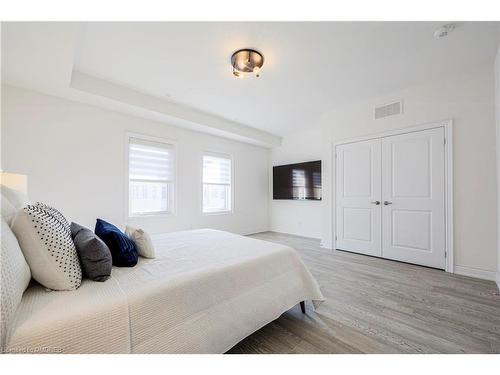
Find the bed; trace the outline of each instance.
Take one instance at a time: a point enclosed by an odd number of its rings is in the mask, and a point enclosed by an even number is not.
[[[315,308],[324,300],[320,289],[295,250],[287,246],[210,229],[200,229],[153,236],[157,256],[154,260],[141,258],[134,268],[113,268],[112,277],[103,283],[84,280],[80,288],[75,291],[62,292],[48,291],[39,285],[32,285],[25,291],[8,333],[6,352],[106,353],[224,353],[244,338],[259,329],[302,301],[309,300]]]

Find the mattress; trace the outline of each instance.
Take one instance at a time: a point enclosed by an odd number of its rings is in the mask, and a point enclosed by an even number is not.
[[[296,252],[290,247],[215,230],[201,229],[152,236],[156,251],[156,259],[140,258],[138,265],[132,268],[113,268],[112,277],[103,283],[84,280],[81,287],[74,291],[47,291],[38,285],[29,287],[24,295],[8,335],[7,352],[112,353],[223,353],[240,341],[301,301],[310,299],[316,307],[323,299],[320,289]]]

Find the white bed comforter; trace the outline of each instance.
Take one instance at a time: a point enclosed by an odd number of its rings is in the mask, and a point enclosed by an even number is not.
[[[110,279],[103,283],[84,280],[79,290],[66,292],[46,291],[40,286],[30,287],[25,293],[9,333],[7,351],[41,351],[71,353],[223,353],[247,336],[270,322],[302,300],[312,300],[316,307],[323,298],[318,286],[296,252],[290,247],[215,230],[205,229],[170,233],[153,237],[157,259],[141,259],[135,268],[114,268]]]

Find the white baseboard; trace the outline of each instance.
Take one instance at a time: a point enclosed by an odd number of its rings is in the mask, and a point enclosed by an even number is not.
[[[241,235],[246,236],[262,233],[264,233],[270,231],[269,229],[262,229],[260,230],[256,230],[248,231],[248,232],[246,231],[242,233],[240,233]]]
[[[317,240],[321,240],[321,238],[319,237],[311,236],[311,235],[294,232],[290,232],[285,230],[275,229],[277,228],[270,228],[269,231],[278,233],[290,235],[292,236],[305,238]]]
[[[500,272],[499,270],[496,274],[496,280],[497,286],[500,292]]]
[[[471,267],[454,265],[454,273],[466,276],[474,277],[476,278],[494,281],[498,281],[497,273],[494,271],[479,269]]]

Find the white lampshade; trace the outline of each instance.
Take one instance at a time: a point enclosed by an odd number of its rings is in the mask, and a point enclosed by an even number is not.
[[[8,187],[15,190],[23,192],[25,194],[27,194],[27,176],[19,174],[11,173],[0,172],[0,184]]]

